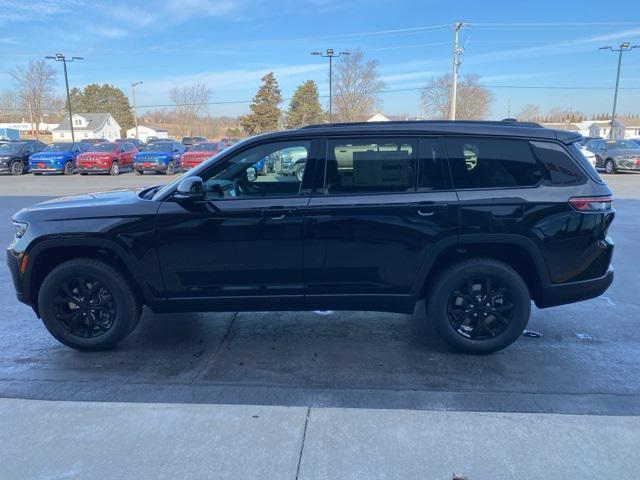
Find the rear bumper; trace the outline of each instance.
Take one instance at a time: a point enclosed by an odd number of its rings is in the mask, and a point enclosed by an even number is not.
[[[559,284],[548,284],[542,287],[540,296],[535,304],[540,308],[550,307],[577,302],[597,297],[603,294],[609,287],[613,281],[614,275],[614,267],[610,264],[607,271],[602,277],[582,281]]]

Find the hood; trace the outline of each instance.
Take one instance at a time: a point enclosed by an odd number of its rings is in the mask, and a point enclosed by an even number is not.
[[[46,213],[46,220],[54,220],[58,218],[76,218],[95,215],[96,211],[96,207],[119,205],[127,205],[139,201],[138,193],[143,189],[135,190],[116,190],[112,191],[61,197],[45,201],[23,209],[18,212],[14,215],[14,219],[21,221],[27,221],[40,213]],[[51,214],[56,210],[60,212],[60,217]],[[80,213],[86,208],[86,214]]]
[[[72,152],[39,152],[31,155],[30,158],[32,160],[37,160],[42,161],[59,159],[68,158],[72,156]]]

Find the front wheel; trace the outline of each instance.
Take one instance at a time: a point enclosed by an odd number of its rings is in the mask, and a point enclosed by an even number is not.
[[[143,171],[142,170],[138,170],[136,169],[134,170],[136,175],[143,175]]]
[[[609,159],[605,161],[605,172],[608,174],[613,174],[617,173],[617,169],[613,160]]]
[[[516,271],[505,263],[491,259],[478,258],[464,261],[455,264],[441,274],[435,281],[427,299],[427,316],[443,340],[456,350],[466,353],[479,354],[491,353],[505,348],[518,339],[528,322],[530,316],[531,300],[527,285]]]
[[[71,161],[67,161],[64,166],[63,173],[65,175],[71,175],[74,173],[74,169],[73,164]]]
[[[19,161],[14,161],[11,165],[11,174],[15,176],[19,176],[24,174],[25,169],[24,165],[22,161],[18,160]]]
[[[98,260],[86,258],[81,258],[64,262],[55,268],[45,277],[38,295],[38,306],[44,325],[55,338],[65,345],[78,350],[103,350],[112,348],[132,331],[137,324],[141,310],[129,282],[121,272],[108,263]]]
[[[166,171],[166,175],[174,175],[175,171],[174,170],[174,162],[172,161],[171,160],[168,164]]]
[[[301,183],[303,180],[305,169],[305,167],[301,167],[300,170],[299,168],[295,174],[297,178]]]
[[[116,176],[120,174],[120,170],[118,162],[116,161],[117,162],[113,162],[110,169],[109,174],[113,176]]]

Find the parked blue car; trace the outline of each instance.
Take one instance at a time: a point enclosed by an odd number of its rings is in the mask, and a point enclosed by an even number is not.
[[[87,151],[91,145],[87,144],[81,143],[54,143],[48,146],[40,152],[32,154],[29,158],[29,169],[33,174],[38,175],[45,173],[61,173],[65,175],[71,175],[75,173],[76,163],[76,159],[79,154]]]
[[[147,145],[144,150],[138,153],[134,158],[134,169],[136,173],[140,175],[147,171],[149,171],[161,174],[172,175],[177,172],[181,172],[181,161],[182,155],[185,151],[185,147],[178,142],[169,140],[170,141],[156,141]]]

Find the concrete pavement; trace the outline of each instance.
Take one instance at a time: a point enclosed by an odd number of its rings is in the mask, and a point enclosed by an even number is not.
[[[234,479],[303,479],[307,480],[386,479],[451,479],[453,473],[463,474],[468,480],[632,478],[640,469],[637,447],[640,443],[640,417],[605,417],[572,415],[315,408],[270,406],[68,402],[0,399],[0,478],[5,480],[58,479]]]

